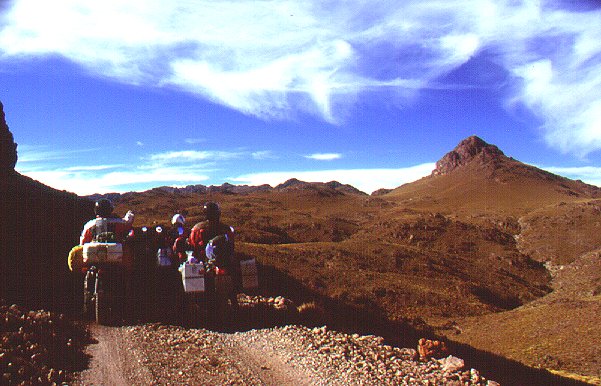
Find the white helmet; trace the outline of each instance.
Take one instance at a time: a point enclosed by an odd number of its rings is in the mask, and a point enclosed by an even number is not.
[[[185,223],[185,219],[183,215],[179,214],[175,214],[172,218],[171,222],[173,225],[178,224],[179,224],[183,226]]]

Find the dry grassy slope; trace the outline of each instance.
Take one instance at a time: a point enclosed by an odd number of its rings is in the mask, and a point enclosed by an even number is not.
[[[598,188],[550,174],[502,156],[487,162],[478,157],[448,174],[431,176],[401,187],[384,196],[399,203],[424,212],[439,212],[478,227],[497,223],[497,229],[516,235],[518,251],[540,262],[549,262],[556,269],[564,265],[552,282],[553,292],[535,301],[513,310],[474,317],[456,319],[453,323],[440,321],[449,328],[439,330],[452,339],[535,366],[576,374],[584,374],[592,378],[585,379],[592,382],[601,382],[601,366],[598,362],[600,351],[601,335],[598,330],[601,286],[599,254],[592,252],[601,245],[601,205]],[[475,240],[474,236],[464,234],[470,240]]]
[[[536,210],[520,218],[522,229],[518,243],[521,250],[525,253],[529,254],[538,261],[549,262],[555,265],[569,264],[585,253],[596,247],[601,245],[601,200],[595,199],[589,199],[570,202],[562,202]]]
[[[503,156],[493,160],[482,160],[477,156],[467,164],[444,175],[432,175],[393,190],[385,196],[415,209],[459,215],[463,217],[472,217],[480,215],[505,216],[520,216],[537,209],[562,202],[571,202],[578,199],[596,197],[600,190],[584,183],[563,178]]]
[[[581,255],[570,264],[556,270],[553,281],[554,292],[524,306],[510,311],[487,315],[477,318],[459,319],[455,330],[447,332],[452,339],[514,359],[534,367],[541,367],[574,375],[578,374],[588,376],[581,379],[601,385],[601,331],[598,327],[601,313],[601,249]]]
[[[238,240],[271,244],[278,243],[340,240],[355,232],[361,219],[367,216],[382,204],[382,200],[373,199],[363,195],[348,194],[320,195],[317,191],[264,192],[242,195],[236,194],[169,194],[157,192],[150,192],[127,194],[118,201],[116,210],[119,214],[131,208],[136,211],[136,224],[168,223],[173,214],[184,209],[187,213],[187,221],[190,226],[201,220],[201,204],[210,200],[219,201],[223,210],[223,221],[235,227],[239,235]]]
[[[238,250],[258,257],[260,261],[289,274],[309,288],[330,297],[354,303],[375,305],[391,318],[470,315],[487,313],[515,307],[546,293],[549,278],[544,268],[518,252],[512,234],[518,223],[490,221],[485,225],[474,225],[440,215],[416,211],[388,199],[354,194],[330,194],[317,189],[235,195],[228,194],[175,196],[168,194],[163,197],[155,192],[125,197],[120,201],[117,210],[123,212],[130,208],[141,214],[136,221],[139,226],[149,221],[166,222],[177,208],[188,208],[190,225],[198,220],[199,203],[211,199],[222,203],[225,222],[235,226],[238,234]]]
[[[545,261],[554,275],[552,283],[553,292],[522,307],[506,312],[487,315],[477,319],[470,318],[456,322],[462,333],[457,335],[452,331],[446,331],[454,339],[522,362],[532,366],[541,367],[573,375],[586,375],[582,379],[592,383],[601,384],[601,364],[598,359],[601,355],[601,333],[597,327],[601,321],[601,254],[598,248],[601,244],[600,219],[600,201],[596,199],[584,199],[550,205],[523,216],[519,221],[523,229],[518,242],[519,249],[540,261]]]

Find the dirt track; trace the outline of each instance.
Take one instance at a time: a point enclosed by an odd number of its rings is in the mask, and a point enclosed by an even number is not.
[[[98,343],[88,346],[88,354],[92,356],[89,368],[79,374],[76,385],[296,385],[400,384],[446,384],[495,385],[495,382],[485,380],[476,370],[463,368],[459,359],[418,361],[414,349],[401,349],[383,345],[381,338],[370,336],[348,335],[328,330],[324,327],[311,329],[305,327],[293,326],[233,333],[223,333],[156,324],[138,326],[114,327],[89,326]]]
[[[132,348],[129,343],[129,335],[122,329],[118,328],[114,328],[90,324],[89,328],[94,338],[98,342],[88,346],[87,354],[91,356],[90,368],[82,372],[79,379],[75,384],[88,385],[116,385],[151,384],[154,382],[151,374],[147,367],[143,366],[139,351]]]
[[[208,344],[198,344],[199,350],[179,349],[182,343],[174,343],[171,332],[176,331],[183,332],[174,327],[152,326],[115,328],[93,325],[89,327],[98,343],[89,346],[88,354],[92,357],[90,368],[82,372],[76,384],[85,385],[186,384],[207,384],[296,385],[306,385],[315,384],[309,375],[292,365],[287,364],[273,349],[256,344],[247,344],[241,334],[224,334],[196,331]],[[162,346],[174,344],[172,362],[166,364],[163,360],[167,351],[154,351]],[[178,362],[182,364],[183,371],[172,365]],[[153,345],[151,336],[157,337]]]

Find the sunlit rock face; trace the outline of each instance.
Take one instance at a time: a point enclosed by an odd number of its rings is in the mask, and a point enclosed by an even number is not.
[[[432,174],[435,175],[442,175],[447,174],[455,169],[464,165],[476,158],[480,158],[481,163],[485,163],[504,156],[504,154],[497,146],[488,144],[480,138],[476,136],[472,136],[461,141],[457,147],[446,155],[436,163],[436,167]]]
[[[3,109],[3,105],[0,101],[0,173],[13,172],[17,161],[17,145],[14,141],[13,135],[10,131],[5,119],[5,114]]]

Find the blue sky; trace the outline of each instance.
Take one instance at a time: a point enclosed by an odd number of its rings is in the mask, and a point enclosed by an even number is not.
[[[18,171],[53,187],[82,194],[144,190],[161,185],[218,184],[277,184],[294,177],[307,181],[339,180],[369,193],[379,188],[392,188],[429,174],[438,160],[464,138],[474,134],[501,148],[507,155],[562,175],[601,186],[601,7],[595,1],[350,1],[225,1],[109,0],[101,2],[12,0],[0,3],[0,95],[8,124],[18,144]]]

